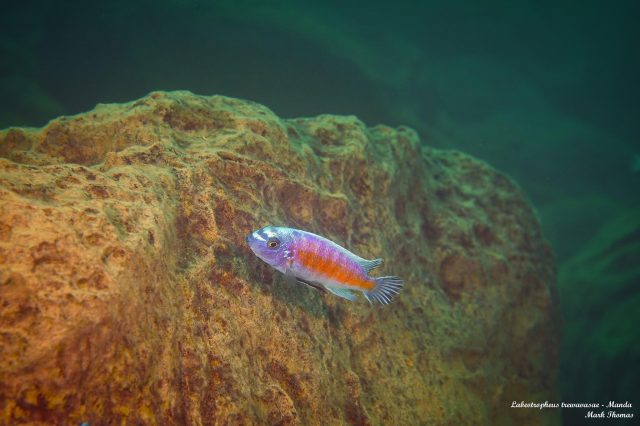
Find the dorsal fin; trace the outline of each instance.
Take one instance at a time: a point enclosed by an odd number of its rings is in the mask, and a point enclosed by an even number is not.
[[[379,266],[383,263],[383,259],[381,258],[376,258],[378,259],[370,260],[362,259],[357,261],[358,263],[364,270],[367,273],[372,269]]]

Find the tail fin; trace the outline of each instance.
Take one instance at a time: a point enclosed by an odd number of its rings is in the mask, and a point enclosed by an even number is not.
[[[375,278],[375,287],[371,290],[363,294],[369,302],[375,301],[383,305],[390,303],[393,298],[397,295],[402,288],[403,282],[401,278],[397,276],[387,276]]]

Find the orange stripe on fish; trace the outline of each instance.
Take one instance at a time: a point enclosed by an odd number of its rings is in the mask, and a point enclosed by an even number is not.
[[[304,247],[304,249],[297,251],[298,261],[305,267],[323,277],[348,285],[358,287],[364,289],[369,289],[373,288],[375,284],[373,280],[369,278],[365,278],[356,273],[353,269],[348,267],[348,259],[344,259],[340,254],[334,253],[330,256],[318,254],[319,250],[315,247]]]

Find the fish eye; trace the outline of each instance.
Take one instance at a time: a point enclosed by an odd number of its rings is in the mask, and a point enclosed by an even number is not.
[[[280,241],[279,240],[275,238],[272,238],[268,240],[267,245],[269,248],[274,249],[280,246]]]

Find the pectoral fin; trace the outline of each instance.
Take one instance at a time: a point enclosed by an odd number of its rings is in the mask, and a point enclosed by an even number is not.
[[[292,269],[287,269],[284,274],[286,282],[291,285],[295,285],[297,280],[296,276],[295,275],[291,270]]]

